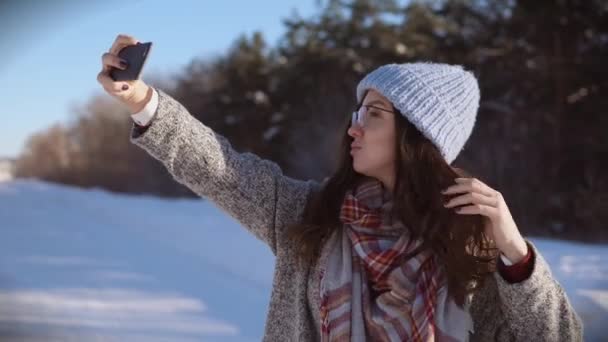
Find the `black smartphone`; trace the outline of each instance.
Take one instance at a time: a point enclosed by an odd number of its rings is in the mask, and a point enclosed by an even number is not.
[[[112,67],[110,71],[110,77],[115,81],[120,81],[137,80],[140,76],[146,61],[150,53],[152,45],[152,42],[147,42],[128,46],[120,50],[117,56],[127,61],[128,65],[126,69],[124,70]]]

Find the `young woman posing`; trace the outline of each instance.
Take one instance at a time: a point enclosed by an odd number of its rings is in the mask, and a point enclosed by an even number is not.
[[[131,134],[131,141],[162,162],[175,179],[200,195],[213,201],[269,246],[276,257],[273,286],[264,337],[265,341],[568,341],[582,341],[582,324],[559,283],[554,279],[546,262],[533,243],[521,235],[500,192],[450,166],[467,141],[474,126],[479,102],[479,89],[475,76],[460,66],[435,63],[388,64],[377,68],[362,79],[355,90],[359,104],[345,128],[340,165],[333,175],[322,182],[297,180],[285,176],[276,164],[250,153],[237,153],[227,140],[191,116],[187,109],[169,95],[140,81],[114,82],[107,75],[111,67],[121,68],[117,55],[121,48],[138,42],[134,37],[120,35],[103,58],[98,80],[109,94],[121,100],[130,110],[135,122]]]

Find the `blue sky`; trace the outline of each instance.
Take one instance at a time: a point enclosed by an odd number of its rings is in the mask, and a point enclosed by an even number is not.
[[[73,107],[85,104],[93,95],[105,93],[95,79],[101,67],[101,55],[109,49],[117,34],[124,33],[132,35],[141,41],[152,41],[154,46],[142,77],[152,74],[167,76],[179,71],[194,58],[223,53],[240,34],[249,34],[259,29],[270,44],[274,44],[284,31],[282,20],[290,16],[295,9],[303,18],[314,14],[318,7],[316,0],[273,0],[257,1],[235,0],[211,1],[176,0],[164,1],[153,0],[105,1],[79,2],[75,0],[63,0],[44,6],[42,1],[26,0],[13,7],[0,8],[0,28],[3,32],[0,43],[4,61],[0,66],[1,102],[0,157],[16,157],[21,151],[28,136],[44,129],[57,122],[67,123],[73,116]]]

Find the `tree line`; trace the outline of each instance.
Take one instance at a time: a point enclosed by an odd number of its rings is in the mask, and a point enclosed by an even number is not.
[[[229,139],[236,150],[252,152],[278,163],[287,175],[296,178],[322,179],[332,171],[337,151],[338,139],[355,105],[355,86],[364,75],[381,64],[428,61],[462,64],[477,75],[481,90],[481,102],[476,125],[465,149],[454,163],[503,193],[514,217],[525,233],[593,241],[608,241],[608,117],[603,109],[608,107],[608,4],[599,0],[541,0],[531,1],[477,0],[411,1],[404,5],[393,0],[320,1],[315,16],[304,18],[296,14],[283,20],[285,31],[278,43],[269,46],[261,33],[239,36],[228,51],[215,58],[195,58],[171,80],[151,77],[146,82],[163,90],[178,100],[199,120]],[[160,164],[128,141],[131,122],[125,109],[105,96],[91,98],[82,108],[75,108],[72,122],[56,125],[32,136],[16,162],[16,175],[85,187],[99,187],[118,192],[153,194],[172,197],[195,196],[188,189],[175,182]]]

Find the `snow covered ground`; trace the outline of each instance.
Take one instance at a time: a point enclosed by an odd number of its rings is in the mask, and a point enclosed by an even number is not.
[[[117,195],[98,190],[85,190],[33,181],[11,180],[0,184],[0,340],[63,341],[259,341],[262,335],[272,281],[273,255],[264,245],[211,203],[203,200],[173,200],[144,196]],[[608,329],[602,325],[608,324],[608,246],[582,244],[531,237],[551,265],[553,273],[563,286],[584,322],[586,341],[600,341]]]

